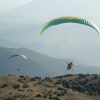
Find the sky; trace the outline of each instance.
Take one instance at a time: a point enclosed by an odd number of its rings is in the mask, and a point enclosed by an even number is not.
[[[99,13],[97,12],[100,12],[100,9],[98,9],[100,4],[100,0],[54,0],[56,1],[52,0],[47,1],[49,0],[0,0],[0,13],[3,13],[22,5],[27,4],[31,2],[32,2],[33,6],[32,8],[31,6],[31,11],[27,11],[28,8],[30,8],[26,6],[25,11],[27,12],[27,16],[25,17],[29,16],[28,17],[30,16],[32,20],[34,13],[38,21],[40,15],[40,18],[42,15],[42,19],[46,22],[46,21],[55,17],[67,15],[74,15],[81,16],[90,20],[93,20],[93,22],[98,22],[98,20],[100,17]],[[29,13],[30,12],[32,13]]]
[[[57,17],[59,16],[63,16],[70,15],[80,16],[84,18],[88,19],[92,21],[100,28],[100,22],[99,24],[100,18],[100,13],[99,15],[100,9],[100,0],[0,0],[0,12],[1,16],[4,12],[6,16],[7,14],[8,16],[8,18],[3,16],[0,20],[0,21],[13,21],[22,22],[22,21],[27,24],[28,23],[40,23],[40,19],[41,20],[45,21],[43,23],[47,22],[47,21]],[[50,28],[50,29],[46,31],[42,38],[37,39],[37,41],[45,43],[52,48],[52,55],[56,54],[57,55],[63,58],[64,57],[73,58],[78,60],[82,62],[90,64],[90,62],[92,62],[91,65],[94,65],[99,66],[100,64],[99,58],[100,56],[98,53],[100,50],[100,40],[98,37],[98,36],[94,30],[84,26],[81,27],[80,25],[71,24],[67,25],[68,24],[64,25],[60,25],[54,28]],[[34,41],[33,38],[32,34],[35,33],[36,33],[37,36],[38,29],[37,31],[35,30],[40,28],[35,28],[31,35],[29,36],[32,36],[24,40],[24,37],[27,37],[27,33],[26,35],[24,31],[24,35],[23,39],[16,36],[12,39],[15,40],[19,42],[17,38],[21,39],[27,43],[31,42]],[[17,34],[21,33],[18,31],[21,29],[17,30],[13,29],[14,26],[10,28],[9,33],[10,41],[11,39],[12,34],[10,35],[11,31],[13,33],[19,32]],[[60,35],[57,36],[57,35],[54,36],[55,33]],[[63,36],[66,36],[62,39],[60,38]],[[66,34],[66,32],[69,33],[71,34]],[[14,8],[19,8],[17,9]],[[6,35],[7,36],[8,32]],[[63,40],[64,38],[64,42]],[[58,55],[57,53],[58,51]],[[96,60],[97,58],[97,62]]]
[[[0,13],[3,13],[10,10],[22,5],[26,4],[34,0],[0,0]]]

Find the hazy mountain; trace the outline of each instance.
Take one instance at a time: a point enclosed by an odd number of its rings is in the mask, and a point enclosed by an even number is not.
[[[20,44],[9,40],[8,38],[8,40],[2,37],[0,37],[0,47],[4,47],[13,48],[11,47],[17,48],[22,45],[20,42]]]
[[[24,27],[25,26],[21,27],[11,28],[1,29],[0,32],[0,36],[1,36],[11,41],[18,42],[16,43],[21,43],[21,41],[24,45],[23,41],[24,43],[25,39],[28,44],[28,40],[30,44],[30,41],[34,41],[35,38],[39,36],[36,34],[38,29],[37,30],[38,26]]]
[[[63,75],[67,73],[73,73],[71,74],[80,73],[89,73],[94,74],[92,73],[100,74],[100,68],[98,67],[91,67],[80,65],[80,63],[79,63],[75,61],[74,61],[77,65],[74,64],[73,68],[72,69],[72,70],[67,71],[66,69],[67,63],[66,65],[66,60],[67,60],[69,59],[63,59],[65,60],[61,59],[53,58],[40,53],[36,52],[35,51],[23,48],[16,49],[12,48],[6,48],[0,47],[0,73],[3,75],[8,74],[21,75],[35,76],[48,77],[46,76],[51,77],[61,75]],[[8,60],[11,55],[13,55],[14,54],[22,54],[26,56],[27,58],[27,60],[24,59],[20,57],[15,57],[9,60]],[[20,70],[21,71],[17,71],[18,67]],[[70,61],[70,59],[68,60]]]
[[[36,52],[34,51],[22,48],[17,49],[11,48],[2,48],[1,46],[0,51],[0,67],[1,65],[0,69],[0,73],[5,74],[11,73],[14,74],[18,74],[16,75],[22,74],[32,76],[40,76],[44,77],[49,76],[53,76],[57,75],[62,74],[63,69],[61,69],[61,65],[62,66],[64,61],[59,59],[52,58]],[[23,58],[18,58],[18,57],[8,60],[8,58],[12,55],[14,54],[24,54],[27,58],[27,60],[21,59]],[[19,67],[20,71],[18,72],[17,70]],[[56,68],[57,70],[58,68],[59,72],[57,72]],[[59,67],[58,65],[57,61],[58,63],[59,61]],[[66,63],[65,64],[66,66]],[[64,66],[63,67],[64,69]],[[66,67],[65,68],[66,70]]]

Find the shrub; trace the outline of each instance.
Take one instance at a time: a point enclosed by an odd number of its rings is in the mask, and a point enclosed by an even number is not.
[[[94,86],[94,83],[89,83],[90,86]]]
[[[26,80],[25,76],[23,79],[24,80]]]
[[[21,89],[18,89],[18,91],[24,91],[26,90]]]
[[[74,81],[71,83],[74,85],[77,83]]]
[[[55,91],[54,94],[57,94],[57,91]]]
[[[72,88],[73,89],[78,90],[78,86],[77,85],[73,85]]]
[[[18,79],[18,83],[19,82],[23,83],[23,80],[22,79]]]
[[[13,93],[11,92],[8,94],[11,95]]]
[[[74,75],[72,74],[68,74],[64,75],[64,77],[69,77]]]
[[[4,84],[0,87],[3,88],[8,86],[8,84]]]
[[[49,77],[45,77],[45,80],[49,82],[53,80]]]
[[[42,81],[40,81],[36,84],[42,84]]]
[[[63,93],[66,94],[68,90],[64,90]]]
[[[84,74],[79,74],[79,77],[82,78],[86,78],[86,75]]]
[[[83,84],[87,84],[88,83],[88,79],[85,79],[83,82]]]
[[[91,74],[87,73],[87,77],[88,76]]]
[[[35,92],[32,90],[30,90],[30,92]]]
[[[49,99],[52,100],[52,96],[50,96]]]
[[[16,84],[12,87],[16,89],[18,88],[21,88],[22,86],[22,84],[20,83]]]
[[[66,90],[64,88],[58,87],[57,90]]]
[[[25,84],[24,83],[23,88],[28,88],[28,86],[29,85]]]
[[[53,100],[61,100],[57,97],[53,97]]]
[[[37,79],[33,78],[30,78],[29,82],[30,81],[35,81]]]
[[[62,82],[62,80],[60,78],[58,81],[57,80],[55,84],[61,84]]]
[[[61,96],[61,94],[59,93],[57,93],[56,96]]]
[[[93,95],[95,93],[91,90],[89,93],[89,95]]]
[[[93,86],[92,88],[93,92],[96,92],[98,88],[99,87]]]
[[[64,92],[61,92],[60,95],[63,96],[64,96]]]
[[[23,78],[25,77],[22,75],[18,77]]]
[[[35,79],[40,79],[41,80],[43,78],[36,76],[35,75]]]
[[[27,75],[26,78],[29,78]]]
[[[94,77],[96,80],[98,77],[96,73]]]
[[[72,85],[68,84],[67,87],[68,88],[72,88]]]
[[[95,94],[94,92],[94,96],[97,96],[96,92]]]
[[[41,94],[38,94],[34,97],[41,97]]]
[[[12,74],[8,74],[8,76],[12,76]]]
[[[78,91],[83,92],[87,91],[86,90],[86,88],[80,85],[78,85]]]

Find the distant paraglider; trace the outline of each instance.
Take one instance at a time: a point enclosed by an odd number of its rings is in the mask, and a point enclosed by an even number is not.
[[[27,59],[26,56],[18,54],[10,56],[9,60],[10,58],[11,60],[11,58],[19,56],[25,59]],[[19,71],[19,67],[17,70]]]
[[[72,62],[69,63],[66,61],[68,65],[67,68],[67,70],[70,70],[72,68],[73,64]]]
[[[16,55],[14,55],[10,56],[9,60],[10,59],[13,57],[19,56],[25,58],[23,59],[27,59],[26,56],[18,54]]]
[[[67,65],[67,70],[73,69],[71,68],[75,65],[76,66],[78,65],[75,63],[73,63],[73,61],[69,63],[66,61],[68,66]],[[75,69],[71,70],[74,71],[74,70]]]
[[[61,16],[63,17],[59,17],[51,20],[44,24],[41,28],[38,34],[39,36],[43,35],[41,34],[50,27],[53,26],[65,23],[76,23],[86,25],[92,27],[94,29],[100,34],[100,31],[98,27],[92,22],[80,17],[72,16]]]

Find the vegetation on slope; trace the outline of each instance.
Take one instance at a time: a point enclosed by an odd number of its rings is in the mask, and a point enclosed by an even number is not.
[[[31,78],[27,76],[16,76],[9,74],[6,76],[0,76],[0,100],[73,100],[99,100],[100,96],[100,76],[95,74],[90,75],[88,74],[76,74],[78,75],[67,74],[62,76],[52,77],[54,78],[47,77],[43,78],[39,77],[31,77]]]

